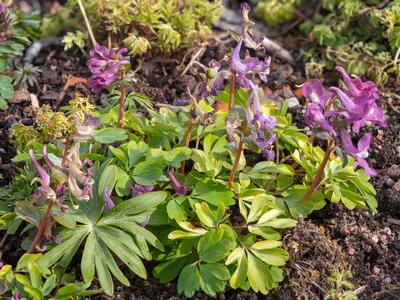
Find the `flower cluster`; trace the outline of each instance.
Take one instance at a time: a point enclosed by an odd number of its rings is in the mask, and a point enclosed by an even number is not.
[[[329,134],[331,138],[336,138],[338,134],[337,130],[340,129],[340,136],[345,152],[356,159],[359,165],[364,168],[366,175],[376,175],[376,171],[369,167],[364,158],[368,156],[368,151],[371,138],[369,134],[361,138],[356,149],[352,143],[350,134],[346,128],[348,125],[354,134],[358,134],[363,126],[370,124],[376,124],[381,127],[386,126],[382,111],[375,102],[379,99],[377,88],[374,82],[370,81],[363,81],[358,75],[351,78],[347,72],[339,66],[335,69],[341,74],[345,88],[335,87],[331,87],[326,91],[319,80],[310,80],[303,85],[302,90],[305,97],[310,101],[307,105],[306,114],[306,124],[318,127]]]
[[[250,22],[248,18],[250,7],[247,3],[243,3],[241,7],[243,18],[243,32],[236,46],[233,50],[229,62],[229,70],[221,69],[221,63],[213,60],[209,64],[210,69],[208,70],[209,79],[205,85],[200,88],[199,96],[203,98],[212,95],[217,95],[219,90],[223,89],[225,79],[229,79],[235,91],[241,88],[249,89],[249,99],[246,111],[247,118],[246,122],[251,131],[250,138],[261,150],[262,154],[269,160],[273,160],[275,156],[275,152],[271,150],[276,137],[273,131],[277,123],[274,117],[265,115],[263,112],[257,85],[254,84],[251,77],[255,75],[259,77],[265,83],[270,70],[271,57],[261,60],[256,57],[249,57],[241,60],[240,54],[243,44],[248,48],[259,49],[260,45],[251,35],[249,30]],[[240,120],[230,114],[227,119],[226,126],[229,142],[234,141],[234,135],[240,125]]]
[[[4,42],[6,39],[11,37],[13,33],[10,24],[11,23],[10,18],[10,7],[6,4],[2,2],[0,2],[0,43]]]
[[[88,68],[91,73],[91,77],[88,81],[89,87],[94,91],[98,91],[107,87],[117,80],[119,76],[119,71],[122,65],[129,64],[129,61],[123,58],[123,54],[128,51],[125,47],[119,50],[116,48],[110,50],[105,47],[100,45],[96,45],[95,48],[90,51],[90,58],[87,63]]]

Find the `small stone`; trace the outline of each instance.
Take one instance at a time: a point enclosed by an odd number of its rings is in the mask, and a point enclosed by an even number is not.
[[[400,191],[400,179],[394,184],[393,188],[398,192]]]
[[[371,239],[375,244],[379,242],[379,240],[378,236],[374,234],[375,235],[372,235]]]
[[[391,235],[392,233],[391,229],[388,227],[384,227],[383,232],[387,234],[387,235]]]
[[[380,240],[383,245],[387,245],[389,243],[389,239],[387,235],[380,235]]]
[[[340,230],[340,234],[345,237],[350,235],[351,234],[351,230],[347,227],[342,227]]]
[[[400,166],[396,165],[393,165],[387,169],[386,172],[387,175],[396,180],[396,179],[400,178]]]
[[[384,282],[382,283],[389,284],[393,281],[392,280],[390,277],[387,277],[382,280]]]
[[[375,276],[379,275],[381,270],[377,267],[375,265],[372,270],[372,272]]]
[[[395,181],[391,178],[390,177],[385,180],[385,185],[390,186],[388,187],[392,187],[395,183]]]
[[[383,136],[384,135],[384,131],[380,129],[377,131],[379,135]]]
[[[382,135],[378,134],[376,137],[377,140],[382,141],[383,139]]]
[[[347,254],[350,256],[354,256],[355,252],[355,249],[350,247],[349,249],[348,247]]]

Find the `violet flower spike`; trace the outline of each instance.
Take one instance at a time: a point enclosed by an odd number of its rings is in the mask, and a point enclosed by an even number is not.
[[[355,158],[358,163],[364,170],[366,176],[377,176],[377,171],[370,167],[369,166],[365,159],[368,157],[368,151],[370,147],[371,138],[371,134],[367,134],[362,137],[359,141],[356,148],[353,144],[351,137],[348,131],[343,128],[341,132],[341,137],[343,148],[346,152],[346,153]]]
[[[97,44],[94,49],[90,50],[90,58],[87,63],[89,70],[92,74],[91,78],[88,81],[89,87],[94,91],[98,91],[111,85],[114,81],[118,79],[118,73],[122,65],[129,64],[129,61],[123,59],[123,54],[128,51],[125,47],[119,50],[116,48],[110,50],[103,46]]]
[[[115,207],[115,203],[113,201],[110,196],[109,190],[106,187],[103,191],[103,198],[105,202],[104,212],[105,210],[105,212]]]
[[[10,25],[11,21],[10,16],[10,8],[6,3],[0,2],[0,43],[4,42],[8,38],[12,37],[13,34],[12,29]]]
[[[251,138],[256,145],[260,148],[263,155],[263,156],[267,158],[267,160],[273,161],[275,158],[275,153],[272,149],[273,144],[276,140],[276,136],[277,135],[273,134],[268,138],[266,138],[264,132],[260,131],[252,130],[251,134]]]
[[[40,181],[42,185],[50,186],[50,177],[49,175],[44,168],[40,165],[36,159],[35,160],[34,154],[32,149],[29,150],[29,155],[32,162],[39,175],[41,180]]]
[[[176,178],[173,173],[172,170],[168,170],[167,173],[168,176],[170,181],[173,188],[177,194],[182,196],[186,195],[187,191],[187,188],[180,183]]]

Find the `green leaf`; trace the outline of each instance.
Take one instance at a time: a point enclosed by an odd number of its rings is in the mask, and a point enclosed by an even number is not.
[[[162,169],[160,167],[159,162],[149,160],[151,161],[144,161],[137,164],[132,173],[132,175],[134,179],[138,184],[145,185],[153,185],[157,184],[158,181],[163,181],[164,177],[162,173]]]
[[[224,259],[236,246],[236,236],[231,230],[226,227],[221,227],[217,229],[212,229],[206,234],[200,238],[197,248],[200,259],[205,262],[211,263],[215,263],[220,261]]]
[[[101,143],[106,144],[111,144],[117,141],[122,141],[126,139],[127,139],[127,135],[124,129],[118,128],[102,128],[104,129],[94,130],[92,135],[95,140]]]
[[[233,192],[227,190],[226,186],[212,181],[211,179],[206,181],[200,181],[196,184],[194,189],[191,194],[190,197],[197,199],[203,200],[215,206],[219,206],[221,202],[227,207],[235,204],[234,196]]]
[[[186,297],[192,297],[197,290],[199,289],[200,285],[200,276],[199,272],[197,268],[197,263],[193,263],[193,264],[188,265],[183,268],[179,276],[178,283],[178,293],[184,293]]]
[[[107,188],[111,194],[113,190],[119,173],[119,168],[115,165],[108,165],[101,174],[100,177],[98,185],[98,195],[101,199],[102,198],[103,190]]]
[[[251,287],[255,292],[259,292],[265,295],[267,294],[269,290],[273,288],[274,284],[273,283],[273,279],[269,268],[260,260],[254,255],[249,253],[248,256],[248,263],[247,276]]]
[[[289,257],[289,255],[287,251],[283,249],[264,249],[260,250],[256,249],[255,250],[253,246],[250,249],[253,254],[266,263],[273,266],[281,266],[285,264]]]
[[[174,219],[178,222],[186,220],[187,216],[186,212],[182,205],[181,205],[174,199],[172,199],[168,202],[167,207],[167,211],[169,218]]]
[[[223,264],[217,263],[211,264],[199,264],[199,273],[201,278],[200,283],[200,287],[207,295],[215,296],[218,292],[222,292],[224,290],[226,282],[230,277],[229,271]]]

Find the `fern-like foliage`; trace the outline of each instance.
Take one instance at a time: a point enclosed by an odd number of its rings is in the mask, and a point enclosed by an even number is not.
[[[98,41],[105,40],[110,34],[119,42],[123,41],[125,45],[129,50],[131,55],[141,55],[153,48],[159,48],[165,51],[170,51],[180,47],[190,46],[194,40],[201,38],[210,32],[211,26],[218,16],[221,10],[221,0],[215,0],[145,0],[134,0],[130,1],[118,0],[93,0],[95,1],[83,1]],[[80,14],[76,0],[69,0],[64,8],[60,10],[59,15],[72,17]],[[59,31],[73,31],[77,29],[75,25],[66,22],[63,27],[57,14],[47,15],[47,18],[58,20]]]

